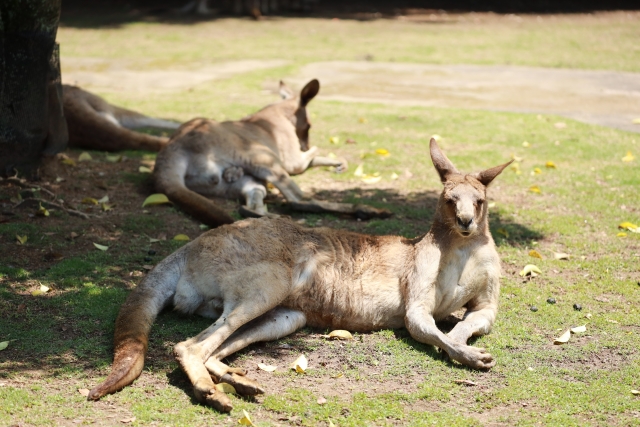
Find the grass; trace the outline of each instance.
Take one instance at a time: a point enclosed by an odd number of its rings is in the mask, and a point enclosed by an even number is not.
[[[436,350],[413,341],[404,330],[359,334],[348,343],[327,342],[317,335],[326,332],[306,329],[276,343],[254,346],[231,359],[232,365],[248,367],[268,391],[256,401],[233,398],[234,412],[226,416],[195,403],[188,381],[170,354],[175,343],[204,329],[210,321],[163,312],[153,328],[145,371],[133,386],[97,402],[87,402],[77,389],[90,388],[107,374],[112,355],[113,325],[117,310],[148,264],[154,264],[182,244],[169,238],[182,231],[194,238],[200,231],[199,225],[171,207],[139,208],[150,186],[149,178],[134,172],[144,153],[129,153],[120,167],[94,154],[95,163],[68,171],[69,192],[94,191],[88,184],[94,168],[117,167],[118,174],[108,177],[114,211],[87,222],[64,215],[42,219],[19,212],[14,220],[0,225],[0,341],[11,340],[0,356],[0,425],[113,424],[135,417],[134,425],[235,425],[246,409],[257,425],[291,424],[353,426],[366,425],[640,425],[638,398],[630,390],[640,388],[640,272],[640,234],[618,237],[617,225],[623,221],[640,222],[638,160],[626,164],[620,159],[630,150],[638,157],[639,135],[585,124],[552,116],[336,102],[314,100],[309,106],[313,122],[312,141],[320,150],[348,158],[350,170],[342,176],[318,169],[295,178],[304,188],[345,201],[362,201],[393,210],[394,218],[362,223],[330,216],[306,215],[308,226],[325,225],[374,233],[413,236],[428,230],[440,184],[428,158],[428,137],[439,133],[444,151],[461,170],[480,170],[520,156],[520,174],[508,168],[490,188],[491,226],[503,263],[501,306],[494,332],[475,341],[496,356],[499,364],[489,372],[475,372],[447,362]],[[517,25],[509,19],[429,25],[386,21],[362,22],[289,19],[256,23],[229,19],[195,25],[131,24],[117,28],[82,29],[62,27],[59,34],[63,56],[99,56],[158,68],[179,67],[243,58],[286,59],[289,64],[200,85],[196,91],[144,94],[114,92],[103,94],[113,102],[154,114],[186,119],[193,116],[240,117],[273,100],[273,94],[260,94],[263,84],[295,73],[306,62],[330,59],[353,59],[372,51],[381,60],[447,63],[477,63],[557,66],[638,71],[637,26],[616,15],[545,17],[541,22],[529,18]],[[304,376],[282,369],[301,352],[307,354],[312,368]],[[553,346],[553,337],[578,324],[587,324],[587,333],[574,336],[566,346]],[[380,172],[380,182],[366,185],[352,175],[359,162],[367,173]],[[525,280],[517,273],[529,262],[538,265],[544,274]],[[282,367],[270,375],[254,369],[262,360]],[[42,261],[49,251],[64,252],[65,258],[54,262]],[[42,283],[53,290],[43,295],[31,295]],[[554,260],[553,251],[570,253],[570,260]],[[95,250],[92,241],[110,246],[107,252]],[[30,237],[24,245],[15,244],[16,234]],[[169,240],[152,243],[148,241],[164,232]],[[375,148],[387,148],[390,157],[375,155]],[[529,250],[536,249],[545,259],[530,258]],[[464,386],[455,381],[471,380],[476,386]],[[558,120],[568,124],[563,130],[553,126]],[[535,184],[542,190],[539,195],[528,190]],[[339,136],[340,144],[330,144],[331,136]],[[70,230],[81,236],[68,238]]]

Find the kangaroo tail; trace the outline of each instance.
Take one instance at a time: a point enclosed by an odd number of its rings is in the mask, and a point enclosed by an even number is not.
[[[187,188],[184,179],[188,166],[188,159],[179,151],[181,150],[171,144],[157,156],[154,172],[155,187],[157,191],[165,194],[169,199],[183,210],[198,220],[211,227],[217,227],[221,225],[233,223],[234,219],[226,212],[214,204],[213,201]]]
[[[115,393],[133,382],[140,374],[143,368],[144,360],[148,345],[148,338],[151,327],[158,313],[172,301],[185,262],[184,247],[172,254],[155,267],[141,283],[131,292],[120,310],[116,321],[114,337],[114,358],[111,372],[105,381],[95,387],[89,392],[88,400],[97,400],[107,394]]]

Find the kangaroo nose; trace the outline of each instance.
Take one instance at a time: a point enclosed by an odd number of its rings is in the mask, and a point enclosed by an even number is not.
[[[463,228],[468,229],[471,225],[473,221],[473,218],[469,218],[468,220],[458,217],[457,220],[458,224]]]

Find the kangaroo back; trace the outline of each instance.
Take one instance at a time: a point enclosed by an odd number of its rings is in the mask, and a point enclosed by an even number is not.
[[[185,262],[185,250],[186,246],[169,256],[154,268],[140,284],[129,295],[119,312],[116,322],[114,337],[114,359],[111,372],[105,381],[91,390],[88,396],[89,400],[98,400],[104,395],[113,393],[132,383],[141,374],[148,345],[149,331],[159,312],[170,303],[174,295],[179,278]]]

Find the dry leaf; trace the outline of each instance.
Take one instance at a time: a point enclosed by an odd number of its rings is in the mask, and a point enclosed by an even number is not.
[[[141,173],[152,173],[152,171],[149,167],[143,166],[139,166],[138,172],[139,171]]]
[[[564,253],[560,253],[554,252],[554,258],[557,260],[569,260],[570,256],[568,254]]]
[[[40,204],[37,212],[35,213],[39,216],[47,217],[50,215],[49,211]]]
[[[161,239],[151,238],[149,238],[149,242],[152,243],[158,242],[162,240]]]
[[[554,162],[552,161],[547,161],[545,165],[547,169],[548,168],[556,169],[556,166]]]
[[[530,143],[526,141],[525,140],[522,144],[522,146],[526,148],[530,147]]]
[[[127,418],[120,420],[120,422],[125,424],[132,423],[136,420],[136,417],[129,417],[131,418]]]
[[[148,270],[148,271],[153,269],[153,266],[151,265],[142,265],[142,268],[146,270]]]
[[[564,344],[568,342],[571,336],[571,332],[572,331],[568,330],[559,337],[554,340],[554,344],[558,345],[560,344]]]
[[[87,389],[78,389],[78,391],[82,396],[87,397],[89,394],[89,390]]]
[[[625,162],[630,162],[634,160],[635,158],[631,151],[627,151],[626,155],[622,158],[622,161]]]
[[[60,161],[64,164],[71,166],[76,166],[76,162],[73,159],[69,158],[64,158]]]
[[[101,206],[102,211],[106,212],[110,210],[112,210],[112,205],[106,204],[107,203],[102,203]]]
[[[538,185],[534,185],[529,188],[529,191],[537,194],[541,194],[541,190]]]
[[[78,235],[78,234],[74,232],[71,232],[70,235],[71,239],[73,239],[79,236]]]
[[[323,397],[319,397],[317,400],[317,402],[319,405],[323,405],[323,404],[327,403],[327,399]]]
[[[520,175],[522,173],[520,169],[520,167],[518,163],[513,163],[510,167],[510,169],[516,173],[518,175]]]
[[[28,236],[27,235],[21,236],[16,234],[16,238],[19,244],[23,245],[27,242],[28,238]]]
[[[222,392],[226,394],[237,394],[236,390],[232,385],[222,382],[224,383],[219,383],[214,386],[217,390]]]
[[[184,234],[179,234],[175,236],[174,235],[173,240],[184,241],[188,241],[190,240],[189,236],[188,236]]]
[[[530,257],[539,258],[539,259],[543,259],[542,255],[537,251],[535,250],[530,250],[528,254],[529,254]]]
[[[554,124],[555,127],[559,129],[562,129],[567,127],[566,123],[562,122],[558,122]]]
[[[390,179],[393,180],[397,180],[399,177],[400,176],[396,173],[394,172],[390,175]]]
[[[541,270],[535,265],[531,264],[527,264],[519,274],[524,277],[525,276],[530,275],[533,277],[538,276],[536,275],[542,274]]]
[[[638,390],[633,389],[632,391],[631,389],[631,393],[634,395],[640,395],[640,391]]]
[[[257,365],[259,369],[260,369],[267,372],[272,372],[276,370],[277,368],[277,366],[269,365],[267,365],[263,363],[260,363]]]
[[[123,156],[121,155],[106,155],[106,160],[109,162],[114,162],[112,163],[120,162],[123,160]]]
[[[371,184],[376,183],[380,181],[382,177],[374,174],[375,175],[364,175],[362,178],[362,182],[369,184]]]
[[[535,175],[543,173],[541,172],[543,171],[539,168],[537,167],[536,166],[533,170],[532,174]]]
[[[570,329],[571,333],[577,334],[575,333],[581,333],[586,332],[586,325],[584,325],[580,326],[574,327]]]
[[[478,384],[470,380],[455,380],[454,382],[458,384],[462,384],[468,386],[475,386]]]
[[[383,148],[380,148],[375,150],[375,153],[381,156],[385,156],[385,157],[390,155],[389,151]]]
[[[506,238],[510,237],[509,236],[509,234],[507,230],[503,228],[498,228],[496,231],[497,233],[502,235]]]
[[[637,225],[634,224],[629,222],[622,222],[622,223],[618,225],[618,229],[630,231],[636,233],[640,233],[640,230]]]
[[[162,204],[171,203],[165,194],[157,193],[151,195],[146,198],[142,205],[142,207],[157,205]]]
[[[338,136],[333,136],[329,138],[329,141],[330,143],[335,145],[339,144],[340,141]]]
[[[626,237],[627,235],[627,234],[623,232],[620,232],[615,236],[620,237]]]
[[[359,120],[360,123],[366,123],[367,121],[367,119],[363,117],[360,117]]]
[[[105,196],[98,200],[96,201],[99,203],[105,203],[109,202],[109,197],[110,196],[106,195]]]
[[[364,174],[363,169],[363,165],[362,163],[358,165],[354,172],[354,176],[359,177],[363,176]]]
[[[87,198],[82,199],[81,203],[83,204],[92,205],[96,205],[98,204],[98,200],[94,198],[89,197],[85,197]]]
[[[109,249],[109,247],[107,246],[102,245],[95,243],[92,244],[98,249],[102,251],[105,251]]]
[[[78,158],[79,163],[80,162],[87,161],[93,160],[92,159],[91,155],[87,152],[82,152]]]
[[[301,354],[291,365],[291,369],[295,370],[298,373],[304,373],[308,366],[308,362],[304,354]]]
[[[249,426],[254,426],[254,425],[248,413],[243,408],[243,412],[242,410],[244,416],[238,422],[239,424]]]
[[[10,341],[2,341],[4,342],[0,342],[0,351],[1,351],[7,348],[9,344]]]
[[[353,338],[352,334],[348,331],[344,330],[335,330],[331,332],[330,332],[328,336],[330,339],[345,340],[349,340],[353,339]]]

